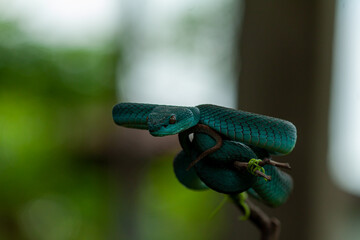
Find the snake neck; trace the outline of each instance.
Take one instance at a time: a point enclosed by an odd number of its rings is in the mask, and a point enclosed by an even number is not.
[[[200,112],[199,108],[195,107],[189,107],[189,109],[193,114],[193,120],[191,124],[192,126],[190,127],[192,127],[199,123],[200,119]]]

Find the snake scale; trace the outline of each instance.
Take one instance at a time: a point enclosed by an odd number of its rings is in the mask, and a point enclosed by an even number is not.
[[[243,171],[234,166],[234,161],[247,163],[252,159],[270,159],[272,155],[285,155],[291,152],[295,145],[297,136],[295,126],[290,122],[280,119],[229,108],[207,104],[190,107],[136,103],[121,103],[114,106],[113,111],[113,118],[115,123],[125,127],[149,130],[150,134],[154,136],[164,136],[178,134],[182,149],[174,159],[174,169],[176,176],[181,183],[190,189],[201,190],[210,188],[216,191],[227,194],[233,194],[246,191],[251,195],[269,206],[274,207],[281,205],[287,200],[292,190],[293,185],[292,178],[286,173],[271,165],[262,166],[266,173],[271,176],[271,182],[256,176],[247,171]],[[208,130],[195,130],[204,128]],[[191,132],[194,136],[190,139]]]

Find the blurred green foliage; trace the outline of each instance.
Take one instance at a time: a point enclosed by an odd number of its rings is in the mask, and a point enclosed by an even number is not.
[[[173,158],[174,154],[170,155],[166,155],[151,164],[148,171],[141,180],[142,184],[142,189],[139,195],[138,205],[141,216],[141,221],[139,221],[139,239],[150,239],[157,240],[178,239],[201,240],[222,239],[227,228],[227,222],[225,219],[224,211],[219,212],[213,219],[209,217],[224,196],[210,190],[204,191],[194,191],[186,188],[179,183],[174,174],[170,169],[172,164],[169,160]]]
[[[0,76],[2,88],[16,88],[16,91],[22,90],[32,95],[56,101],[60,100],[68,102],[109,100],[114,98],[114,78],[117,56],[114,45],[100,49],[74,49],[55,47],[46,47],[30,41],[25,35],[20,32],[9,23],[2,23],[0,26]]]
[[[0,23],[0,229],[1,239],[103,239],[108,231],[109,222],[109,182],[105,159],[96,151],[111,122],[108,116],[115,97],[115,68],[118,60],[116,48],[92,49],[78,49],[46,47],[33,42],[18,30],[14,23]]]
[[[219,239],[224,232],[225,221],[221,212],[216,219],[209,220],[210,213],[222,199],[220,195],[210,191],[198,193],[188,190],[177,181],[172,170],[171,161],[175,153],[154,159],[138,180],[141,184],[130,197],[126,191],[133,182],[129,181],[118,183],[114,173],[131,171],[122,165],[110,163],[121,159],[111,149],[117,145],[109,146],[114,132],[117,128],[111,118],[111,109],[115,102],[116,73],[121,75],[121,52],[117,45],[104,43],[103,48],[77,48],[46,46],[32,41],[30,37],[19,31],[16,24],[0,22],[0,240],[11,240],[23,239],[36,240],[81,239],[129,239],[128,226],[130,215],[136,216],[130,224],[137,239],[151,240],[172,239]],[[112,166],[117,166],[119,170],[111,172]],[[136,202],[130,202],[133,197]]]

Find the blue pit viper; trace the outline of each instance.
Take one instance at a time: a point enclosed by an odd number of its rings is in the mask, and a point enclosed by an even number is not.
[[[250,160],[258,159],[270,161],[271,155],[285,155],[291,152],[295,146],[297,135],[295,126],[290,122],[280,119],[252,113],[214,105],[207,104],[190,107],[137,103],[121,103],[114,106],[112,113],[114,122],[121,126],[140,129],[147,129],[154,136],[164,136],[178,134],[182,150],[174,159],[174,167],[175,175],[182,184],[191,189],[202,190],[210,188],[218,192],[229,194],[234,194],[246,191],[255,198],[272,207],[276,207],[286,202],[293,188],[293,182],[290,176],[273,165],[262,165],[264,171],[271,176],[271,181],[256,176],[252,173],[236,166],[236,164],[245,166]],[[193,132],[193,139],[188,138]]]

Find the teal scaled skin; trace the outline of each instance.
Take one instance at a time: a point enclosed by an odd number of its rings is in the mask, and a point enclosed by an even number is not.
[[[202,182],[210,188],[216,191],[228,194],[232,194],[242,192],[247,190],[250,195],[271,207],[276,207],[281,205],[286,202],[293,188],[292,177],[273,166],[268,165],[264,166],[267,175],[272,177],[272,181],[265,181],[263,178],[252,175],[246,171],[241,172],[233,166],[234,161],[248,162],[252,158],[260,158],[268,157],[262,152],[254,151],[246,145],[234,141],[224,140],[221,148],[217,151],[209,155],[194,166],[195,172],[186,172],[187,164],[191,163],[199,154],[214,145],[215,141],[208,135],[200,133],[201,134],[194,134],[194,138],[192,142],[188,141],[182,134],[179,134],[179,139],[184,150],[179,153],[174,160],[174,167],[175,173],[179,181],[187,187],[196,190],[201,190],[205,189],[198,182]],[[198,176],[197,180],[194,175]],[[182,162],[181,166],[178,162]],[[259,155],[254,154],[258,152]]]
[[[116,124],[131,128],[148,129],[153,136],[162,136],[176,134],[193,126],[199,123],[206,125],[223,135],[232,140],[263,149],[274,155],[284,155],[290,153],[294,148],[296,141],[296,127],[291,123],[284,120],[243,111],[223,107],[214,105],[200,105],[196,107],[185,107],[149,104],[135,103],[120,103],[113,107],[113,118]],[[170,115],[175,115],[177,120],[176,124],[169,124]]]
[[[113,107],[113,118],[116,124],[130,128],[147,129],[154,136],[161,136],[179,134],[179,138],[184,151],[179,153],[174,162],[175,172],[180,182],[191,189],[205,189],[209,187],[219,192],[226,193],[235,193],[247,190],[270,206],[278,206],[286,200],[292,188],[292,182],[290,176],[271,166],[264,167],[272,177],[272,181],[263,183],[261,179],[246,173],[239,174],[232,165],[233,161],[248,161],[252,158],[263,158],[269,155],[285,155],[292,151],[296,142],[296,127],[291,123],[284,120],[214,105],[200,105],[196,107],[185,107],[135,103],[121,103]],[[195,134],[194,142],[190,143],[183,132],[197,124],[204,124],[219,133],[223,139],[223,146],[218,150],[196,164],[195,169],[184,170],[184,166],[206,149],[212,147],[215,141],[206,134]],[[176,118],[175,122],[170,120]]]
[[[238,142],[233,141],[223,140],[223,143],[220,149],[198,162],[194,167],[196,171],[196,175],[210,188],[218,192],[229,194],[239,193],[248,190],[256,181],[257,177],[246,171],[241,172],[234,167],[234,161],[248,162],[251,158],[257,158],[254,152],[247,146]],[[179,141],[186,155],[179,154],[174,160],[174,170],[179,181],[188,187],[183,180],[187,181],[188,177],[186,173],[181,176],[179,170],[175,168],[175,164],[181,156],[182,160],[183,161],[189,164],[203,152],[215,145],[215,140],[206,134],[202,133],[196,133],[191,143],[186,132],[184,132],[179,134]],[[195,187],[190,186],[193,190]]]
[[[125,127],[141,129],[148,129],[153,136],[160,136],[173,135],[190,128],[198,123],[200,119],[200,112],[198,108],[194,107],[182,107],[161,105],[149,104],[127,103],[121,103],[113,107],[113,118],[115,123]],[[170,117],[175,115],[176,123],[172,124],[170,122]]]
[[[201,113],[199,124],[200,123],[207,125],[218,132],[228,137],[229,139],[267,150],[270,154],[277,155],[284,155],[290,153],[295,146],[297,136],[295,126],[291,123],[284,120],[248,112],[208,104],[206,105],[201,105],[197,106]]]

